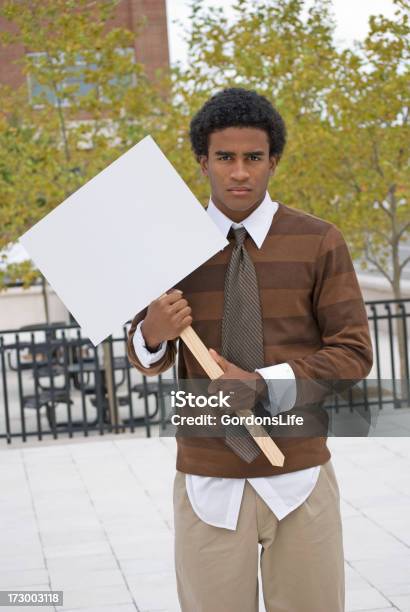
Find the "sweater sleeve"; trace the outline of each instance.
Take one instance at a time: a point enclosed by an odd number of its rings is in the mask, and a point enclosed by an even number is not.
[[[296,405],[319,401],[331,392],[340,392],[345,391],[368,375],[373,363],[373,352],[366,310],[360,288],[347,245],[341,232],[336,226],[331,225],[321,241],[316,260],[314,285],[312,295],[312,310],[321,336],[321,348],[309,355],[287,361],[294,372],[298,389]]]
[[[141,363],[135,351],[133,339],[138,325],[145,317],[147,312],[147,307],[144,310],[136,314],[131,323],[131,326],[128,332],[127,347],[127,355],[130,362],[134,367],[142,373],[148,376],[154,376],[163,373],[173,366],[175,362],[177,350],[177,340],[168,341],[165,353],[160,360],[145,368]]]

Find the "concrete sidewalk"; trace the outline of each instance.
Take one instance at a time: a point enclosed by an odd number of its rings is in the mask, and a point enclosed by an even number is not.
[[[41,610],[80,610],[84,612],[175,612],[179,610],[173,566],[172,488],[175,471],[175,440],[171,438],[151,438],[119,437],[103,438],[6,449],[0,450],[0,589],[64,590],[64,607],[42,607]],[[410,441],[405,438],[328,438],[342,498],[347,588],[347,612],[360,611],[410,610]],[[12,607],[11,610],[33,610],[28,607]]]

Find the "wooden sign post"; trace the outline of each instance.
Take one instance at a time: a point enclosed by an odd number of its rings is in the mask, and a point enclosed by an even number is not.
[[[217,363],[211,357],[206,347],[190,325],[182,332],[180,336],[207,374],[212,380],[219,378],[224,372]],[[257,444],[273,466],[277,466],[282,467],[284,463],[284,455],[270,437],[266,435],[266,432],[261,425],[244,425],[252,436]],[[248,416],[252,415],[251,409],[247,411],[242,410],[240,415]]]

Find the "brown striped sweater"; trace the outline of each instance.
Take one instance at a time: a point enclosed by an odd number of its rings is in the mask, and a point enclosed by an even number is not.
[[[263,320],[265,366],[287,362],[293,369],[297,385],[307,381],[363,380],[372,368],[373,355],[366,310],[349,251],[341,232],[334,224],[280,203],[268,233],[260,249],[247,236],[245,246],[255,265],[259,288]],[[177,436],[177,454],[176,469],[186,473],[218,477],[252,477],[276,475],[323,464],[331,458],[326,436],[286,438],[282,437],[272,438],[285,455],[284,467],[273,467],[262,453],[250,464],[243,461],[227,446],[222,438],[182,437]],[[176,287],[182,290],[192,309],[193,322],[192,326],[206,345],[220,352],[225,272],[234,245],[232,240],[229,245],[180,282]],[[132,343],[137,324],[147,315],[146,308],[134,317],[128,335],[128,358],[138,370],[147,375],[156,375],[164,372],[176,361],[177,341],[168,342],[167,350],[163,358],[149,368],[143,368],[137,357]],[[206,374],[185,345],[180,341],[178,359],[178,379],[195,379],[206,378]]]

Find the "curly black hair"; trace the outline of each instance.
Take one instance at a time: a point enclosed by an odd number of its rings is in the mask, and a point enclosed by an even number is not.
[[[208,99],[191,120],[189,133],[193,152],[198,160],[200,156],[208,154],[209,135],[213,132],[230,127],[251,127],[263,129],[268,135],[270,146],[270,156],[275,156],[279,159],[283,152],[286,142],[286,129],[284,121],[280,114],[272,105],[267,98],[252,90],[236,87],[224,89]]]

